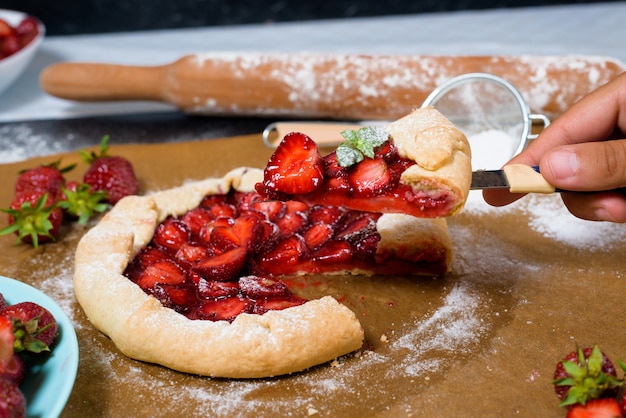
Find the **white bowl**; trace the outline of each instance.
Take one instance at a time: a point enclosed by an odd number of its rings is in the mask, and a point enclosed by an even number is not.
[[[45,32],[45,27],[38,19],[39,32],[36,38],[23,48],[17,52],[7,57],[0,60],[0,95],[19,77],[31,61],[36,51],[44,38]],[[0,9],[0,18],[6,21],[13,27],[17,26],[28,15],[21,12],[3,9]]]

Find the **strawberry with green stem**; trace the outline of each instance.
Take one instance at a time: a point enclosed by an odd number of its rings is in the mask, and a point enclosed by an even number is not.
[[[116,203],[125,196],[138,194],[139,189],[139,185],[132,165],[129,160],[121,156],[112,156],[108,155],[109,148],[108,144],[109,136],[105,135],[101,141],[99,155],[93,152],[81,151],[81,157],[85,163],[89,164],[90,166],[84,175],[83,182],[91,186],[94,191],[106,191],[108,194],[108,202],[112,204]]]
[[[14,233],[18,236],[17,242],[23,242],[32,244],[36,249],[40,243],[58,240],[63,219],[63,214],[62,209],[58,206],[55,198],[49,193],[42,193],[39,191],[32,191],[28,192],[24,192],[16,196],[12,202],[10,208],[0,210],[8,214],[9,218],[9,225],[0,231],[0,235],[5,235]]]
[[[40,353],[44,351],[49,351],[57,336],[58,326],[56,319],[46,308],[34,302],[26,301],[10,305],[0,311],[0,316],[9,319],[12,323],[14,339],[13,346],[14,350],[19,353],[24,351],[32,353]]]
[[[107,210],[109,206],[106,202],[109,193],[101,190],[93,191],[90,185],[83,183],[73,182],[69,182],[63,190],[63,197],[58,204],[68,216],[77,220],[78,224],[82,225],[86,224],[89,219],[97,213],[101,213]]]
[[[38,191],[42,193],[50,193],[54,198],[59,199],[62,195],[62,190],[66,183],[64,175],[75,167],[75,164],[64,167],[60,167],[61,161],[59,160],[51,163],[42,164],[36,167],[26,170],[20,172],[14,187],[16,196],[26,192],[34,191]]]

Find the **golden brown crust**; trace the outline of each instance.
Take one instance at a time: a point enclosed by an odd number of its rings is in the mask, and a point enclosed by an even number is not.
[[[171,214],[181,214],[197,206],[205,195],[228,192],[232,188],[242,191],[252,190],[254,184],[262,178],[262,170],[239,167],[221,178],[193,182],[171,189],[144,196],[130,196],[123,199],[93,228],[86,233],[78,245],[75,257],[74,287],[77,299],[93,325],[108,336],[123,353],[135,359],[159,364],[180,371],[217,377],[252,378],[280,375],[299,371],[351,352],[361,347],[363,339],[363,329],[352,311],[329,296],[280,311],[271,311],[263,315],[241,314],[232,322],[191,320],[164,306],[121,274],[135,254],[150,241],[158,223]],[[443,246],[449,260],[452,254],[445,219],[420,219],[400,214],[382,216],[379,223],[383,246],[392,251],[419,251],[436,243]]]
[[[410,114],[389,124],[387,128],[401,156],[412,160],[417,163],[404,171],[401,178],[402,183],[412,186],[413,190],[435,193],[442,189],[450,191],[454,197],[454,202],[448,215],[454,215],[462,209],[468,196],[471,182],[471,152],[468,140],[462,132],[458,129],[438,111],[431,107],[416,109]]]

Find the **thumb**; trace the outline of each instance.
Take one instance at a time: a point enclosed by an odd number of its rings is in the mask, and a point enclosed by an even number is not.
[[[592,142],[561,146],[553,149],[542,156],[540,164],[542,175],[553,185],[564,190],[590,192],[588,191],[603,191],[626,187],[626,139],[597,142]]]

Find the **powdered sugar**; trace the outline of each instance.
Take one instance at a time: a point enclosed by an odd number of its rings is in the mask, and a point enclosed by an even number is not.
[[[64,142],[49,135],[39,133],[35,134],[33,130],[27,123],[23,124],[5,125],[0,127],[0,163],[7,163],[21,161],[35,156],[44,155],[60,152],[64,150]]]
[[[468,137],[472,154],[472,169],[477,170],[482,169],[486,170],[493,169],[498,169],[512,157],[520,143],[521,137],[515,137],[504,131],[492,129]]]

